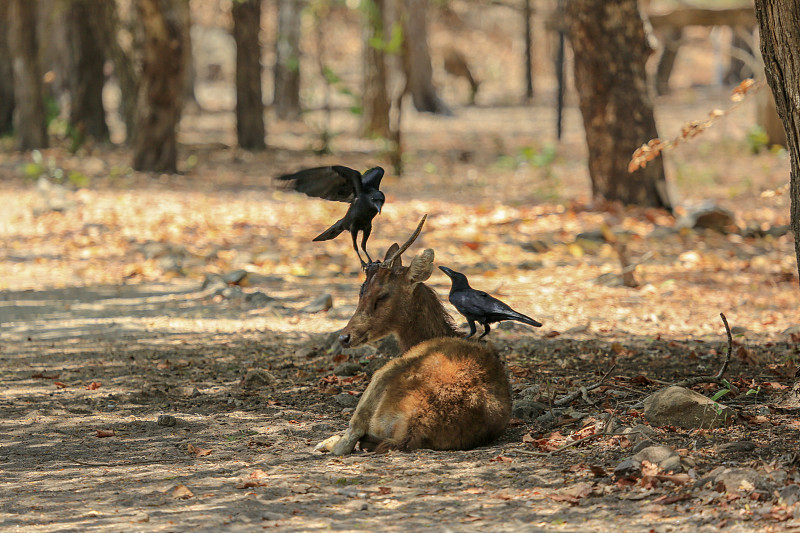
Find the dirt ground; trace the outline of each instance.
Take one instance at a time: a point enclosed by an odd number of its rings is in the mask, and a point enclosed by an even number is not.
[[[567,109],[564,140],[555,143],[553,103],[546,95],[525,106],[498,95],[503,80],[484,64],[488,88],[475,107],[459,107],[464,87],[446,89],[458,115],[448,119],[407,112],[405,175],[389,171],[382,185],[388,199],[368,245],[374,256],[407,237],[424,212],[429,222],[408,255],[432,247],[438,264],[461,270],[478,286],[545,324],[538,330],[515,324],[496,325],[490,338],[508,365],[515,399],[533,398],[546,405],[611,373],[603,384],[547,418],[515,417],[499,441],[469,452],[356,453],[340,459],[314,450],[314,444],[345,429],[354,402],[376,368],[396,354],[391,343],[337,353],[333,339],[353,313],[363,275],[346,237],[318,244],[310,240],[343,212],[343,206],[274,190],[270,177],[302,167],[338,163],[361,169],[377,164],[391,168],[380,143],[354,137],[356,117],[338,109],[332,118],[334,156],[316,156],[322,113],[310,112],[300,124],[268,120],[268,151],[256,154],[234,149],[234,117],[212,83],[197,91],[206,112],[189,111],[181,122],[181,175],[149,176],[129,170],[130,153],[123,147],[86,146],[74,156],[61,144],[44,152],[43,175],[76,173],[90,182],[62,189],[25,177],[33,156],[9,151],[9,140],[0,140],[0,526],[5,531],[419,531],[800,531],[800,507],[790,488],[800,486],[800,424],[792,391],[800,349],[797,270],[788,222],[788,157],[779,150],[751,152],[752,99],[693,142],[665,155],[678,214],[591,204],[580,115],[573,104]],[[722,429],[653,428],[652,442],[671,447],[694,465],[681,477],[658,472],[631,482],[615,478],[614,468],[635,453],[632,438],[604,435],[543,455],[569,442],[598,433],[610,419],[615,434],[642,423],[640,401],[668,383],[718,372],[727,349],[721,311],[734,329],[733,357],[725,376],[735,388],[719,399],[739,413],[734,424]],[[657,119],[663,138],[677,134],[682,124],[729,105],[728,91],[682,84],[679,64],[676,94],[657,100]],[[739,231],[726,233],[677,227],[680,216],[706,200],[730,210]],[[626,241],[639,288],[619,286],[620,263],[613,247],[596,234],[604,224]],[[719,467],[748,469],[758,476],[757,485],[726,491],[713,481]],[[308,313],[305,307],[327,293],[334,304],[327,310]],[[450,281],[437,270],[428,284],[445,296]],[[353,376],[335,376],[334,369],[347,360],[361,366]],[[709,396],[721,393],[721,385],[702,384],[693,388]]]

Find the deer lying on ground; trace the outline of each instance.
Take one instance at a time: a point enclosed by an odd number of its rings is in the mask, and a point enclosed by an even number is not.
[[[395,333],[404,354],[378,370],[360,399],[344,436],[334,436],[317,445],[340,456],[351,453],[359,441],[362,449],[381,451],[392,449],[407,450],[426,448],[441,450],[469,449],[491,442],[504,431],[510,416],[511,404],[509,385],[505,369],[496,351],[489,345],[461,338],[435,292],[423,283],[433,272],[434,251],[428,248],[413,259],[409,266],[403,266],[401,255],[418,236],[425,221],[424,216],[411,238],[400,248],[395,242],[388,250],[383,261],[368,264],[356,311],[339,338],[344,347],[354,347]]]

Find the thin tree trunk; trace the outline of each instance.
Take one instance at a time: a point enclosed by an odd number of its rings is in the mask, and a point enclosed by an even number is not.
[[[12,56],[13,66],[14,92],[17,96],[14,114],[14,125],[17,137],[17,146],[20,151],[47,147],[48,143],[46,128],[46,124],[41,67],[39,60],[39,49],[36,31],[36,0],[12,0],[9,7],[9,22],[8,45]]]
[[[96,27],[88,23],[92,11],[98,8],[98,4],[108,0],[74,0],[68,5],[66,14],[69,50],[69,85],[71,98],[70,121],[80,137],[89,136],[99,140],[107,140],[109,136],[102,99],[102,93],[105,82],[104,65],[105,60],[104,51]]]
[[[14,95],[13,73],[12,62],[8,45],[9,22],[8,18],[9,14],[9,4],[5,2],[0,2],[0,136],[13,132],[13,113],[15,104]]]
[[[121,97],[118,111],[126,127],[126,144],[133,145],[139,78],[136,74],[132,57],[133,51],[132,49],[126,51],[120,43],[118,36],[120,30],[121,22],[115,1],[99,0],[98,8],[91,11],[90,16],[90,22],[97,31],[98,38],[114,65],[114,74],[120,89]]]
[[[439,97],[433,84],[433,73],[427,35],[427,22],[428,0],[403,0],[405,9],[402,16],[404,35],[404,68],[408,81],[408,86],[415,108],[419,111],[448,115],[452,115],[452,111],[448,107]]]
[[[300,49],[302,0],[278,0],[278,35],[276,41],[276,58],[274,68],[274,88],[273,103],[276,114],[279,118],[293,120],[299,117],[301,111],[300,102]]]
[[[786,133],[791,162],[790,186],[791,208],[791,225],[795,240],[795,248],[798,267],[800,274],[800,47],[800,3],[783,0],[755,0],[755,10],[760,29],[761,51],[765,66],[766,77],[775,99],[778,112],[782,120]]]
[[[242,0],[233,3],[232,13],[234,23],[233,34],[236,45],[236,92],[237,98],[236,111],[238,144],[243,148],[251,150],[260,150],[265,148],[264,106],[263,102],[261,78],[261,48],[259,40],[261,15],[261,0]]]
[[[574,51],[575,77],[589,152],[589,169],[594,197],[636,205],[672,209],[668,196],[662,158],[658,158],[643,168],[631,173],[626,170],[632,154],[636,148],[658,135],[655,123],[652,103],[648,94],[645,62],[651,52],[645,36],[644,25],[635,0],[571,0],[567,5],[567,15],[570,31],[570,39]]]
[[[138,0],[135,4],[144,35],[142,71],[138,94],[133,145],[133,168],[140,171],[177,172],[177,128],[181,113],[184,60],[182,30],[174,2],[183,0]]]
[[[683,32],[682,28],[666,27],[663,30],[662,39],[664,44],[662,52],[658,62],[655,78],[655,87],[658,95],[664,95],[669,94],[669,80],[680,48]]]
[[[196,70],[194,66],[194,58],[192,45],[191,30],[192,25],[190,4],[189,0],[181,0],[177,5],[178,13],[181,20],[180,26],[183,28],[182,34],[183,42],[182,44],[184,69],[183,90],[183,105],[192,104],[197,105],[195,92]]]
[[[388,43],[390,37],[387,33],[384,18],[384,8],[385,0],[365,1],[366,5],[363,30],[363,76],[364,80],[362,98],[361,135],[367,137],[382,137],[387,138],[391,137],[390,120],[390,100],[387,88],[387,68],[384,48]]]

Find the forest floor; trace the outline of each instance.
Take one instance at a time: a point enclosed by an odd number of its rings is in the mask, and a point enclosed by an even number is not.
[[[293,531],[328,530],[417,531],[775,531],[800,530],[800,505],[787,487],[800,485],[800,422],[789,398],[799,354],[798,282],[791,235],[780,229],[788,223],[788,157],[777,150],[752,154],[747,138],[750,109],[747,105],[690,143],[665,156],[681,214],[706,200],[730,210],[740,231],[679,229],[677,219],[662,211],[591,205],[580,116],[570,107],[564,141],[552,143],[552,107],[538,105],[461,108],[453,119],[411,114],[407,124],[405,174],[397,178],[377,144],[343,134],[333,137],[334,156],[316,156],[317,128],[270,121],[267,153],[254,154],[225,147],[232,130],[232,113],[189,114],[182,123],[180,176],[151,176],[129,171],[130,153],[123,148],[85,147],[74,156],[61,146],[47,150],[39,167],[30,154],[0,152],[0,471],[0,527],[10,531]],[[596,382],[615,365],[606,381],[553,420],[515,418],[499,441],[472,451],[368,454],[335,457],[313,450],[316,443],[345,429],[353,402],[340,393],[360,394],[373,371],[392,356],[390,346],[335,353],[333,339],[354,312],[362,274],[347,237],[316,244],[310,240],[343,212],[345,206],[274,190],[270,177],[299,168],[334,163],[364,169],[377,163],[386,167],[386,208],[376,220],[369,251],[380,256],[392,242],[405,240],[425,212],[429,221],[407,256],[430,246],[437,262],[468,274],[471,282],[545,324],[538,330],[515,324],[497,326],[489,337],[509,366],[515,400],[527,395],[546,403]],[[667,383],[717,372],[728,348],[720,313],[725,313],[734,331],[733,358],[725,376],[738,390],[720,398],[740,414],[733,425],[719,430],[653,427],[652,442],[672,447],[695,464],[682,477],[655,470],[634,482],[614,478],[614,467],[635,453],[628,437],[602,435],[546,456],[531,455],[595,433],[610,416],[619,429],[642,423],[638,402]],[[724,102],[724,95],[699,89],[693,98],[661,99],[657,117],[665,138]],[[604,225],[625,239],[639,288],[619,286],[620,264],[614,248],[596,233]],[[727,492],[712,480],[719,467],[749,469],[759,481]],[[64,190],[30,178],[60,172],[74,177]],[[338,111],[331,126],[337,131],[353,131],[353,116]],[[354,376],[336,376],[332,370],[347,359],[362,366]],[[445,296],[450,281],[436,270],[428,284]],[[313,313],[303,307],[329,293],[331,308]],[[700,384],[694,389],[712,397],[721,386]],[[226,287],[214,275],[231,275]]]

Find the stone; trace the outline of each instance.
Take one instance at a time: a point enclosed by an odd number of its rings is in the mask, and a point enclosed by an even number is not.
[[[228,273],[221,276],[223,280],[226,284],[233,285],[239,285],[246,286],[247,282],[248,272],[242,269],[238,269]]]
[[[641,462],[634,459],[627,459],[618,464],[613,473],[615,479],[636,479],[641,477]]]
[[[353,376],[363,371],[360,364],[352,362],[345,362],[335,367],[333,373],[337,376]]]
[[[541,403],[528,398],[522,398],[522,399],[514,401],[512,409],[512,417],[530,421],[540,416],[547,410],[547,406]]]
[[[357,406],[358,402],[358,398],[353,395],[345,393],[340,393],[333,397],[337,404],[343,407],[348,408],[353,408]]]
[[[716,473],[713,479],[714,485],[719,492],[750,492],[754,490],[765,491],[769,491],[770,487],[763,475],[754,469],[750,468],[723,468]]]
[[[245,388],[260,388],[273,385],[277,382],[276,378],[268,372],[257,369],[249,369],[240,384]]]
[[[794,484],[785,487],[779,491],[779,496],[781,503],[787,506],[791,506],[800,501],[800,485]]]
[[[738,441],[736,442],[726,443],[722,444],[717,447],[717,452],[727,454],[748,452],[752,451],[756,448],[756,444],[751,441]]]
[[[690,429],[725,427],[734,420],[736,413],[733,409],[713,401],[703,395],[682,387],[670,386],[655,393],[644,400],[644,417],[654,426],[675,426]]]
[[[256,291],[252,293],[248,293],[245,297],[245,301],[256,307],[263,307],[267,306],[275,300],[261,291]]]
[[[169,427],[174,427],[176,424],[176,418],[171,415],[163,414],[158,417],[157,422],[158,426]]]
[[[634,426],[624,429],[622,433],[632,444],[636,445],[644,441],[650,441],[657,436],[657,432],[652,427],[642,424],[638,424]]]
[[[328,310],[333,307],[333,297],[329,294],[324,294],[317,298],[300,309],[299,308],[299,312],[304,313],[315,313]]]

